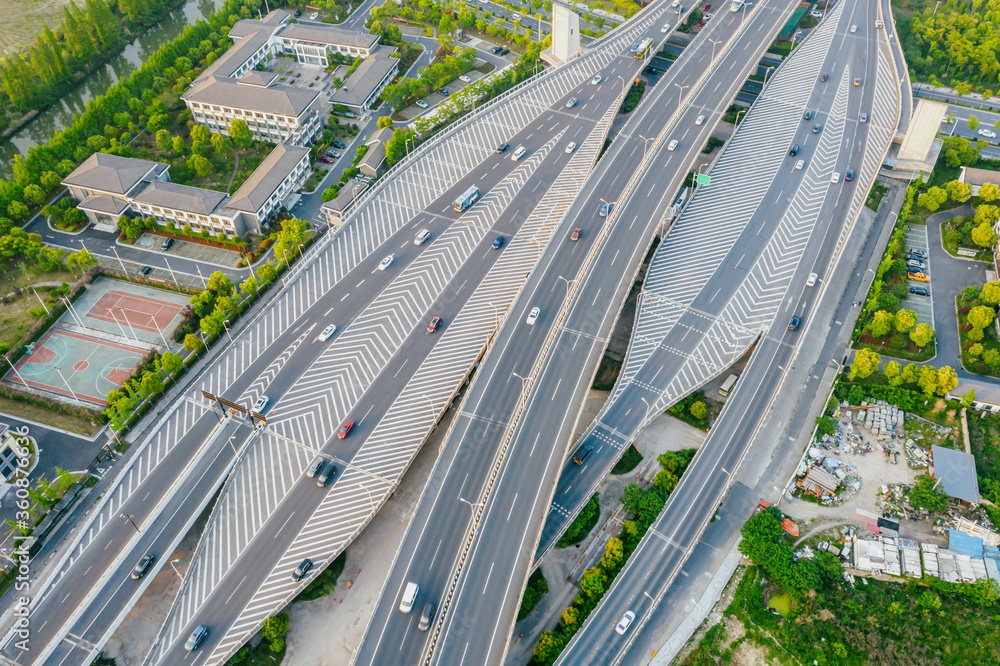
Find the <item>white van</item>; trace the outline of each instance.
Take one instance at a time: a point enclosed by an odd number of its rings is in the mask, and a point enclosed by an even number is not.
[[[414,245],[419,246],[429,239],[430,235],[431,235],[429,229],[422,229],[416,236],[414,241]]]
[[[402,596],[399,609],[402,613],[408,613],[412,610],[419,588],[417,584],[413,582],[408,582]]]
[[[523,145],[519,145],[513,153],[511,157],[512,161],[517,161],[526,154],[526,149]]]

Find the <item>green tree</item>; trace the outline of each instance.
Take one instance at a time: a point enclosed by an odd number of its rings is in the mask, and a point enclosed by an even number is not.
[[[98,264],[97,258],[86,249],[82,249],[77,251],[70,253],[66,259],[66,263],[69,268],[74,269],[79,268],[84,271]]]
[[[918,475],[915,482],[908,491],[908,501],[914,508],[937,512],[944,512],[948,505],[948,498],[946,494],[934,479],[925,474]]]
[[[901,370],[900,365],[897,361],[893,360],[885,364],[882,371],[884,376],[891,381],[899,377]]]
[[[879,338],[888,334],[891,330],[894,322],[894,318],[892,314],[883,310],[879,310],[874,313],[871,320],[868,324],[868,328],[874,337]]]
[[[183,368],[183,361],[182,357],[175,353],[167,351],[161,357],[161,367],[169,374],[174,375],[180,372]]]
[[[915,312],[911,310],[902,309],[896,312],[895,321],[895,326],[898,332],[904,333],[914,327],[917,323],[917,316]]]
[[[633,483],[626,486],[621,500],[624,507],[642,524],[651,525],[659,514],[665,502],[658,494],[649,492]]]
[[[141,381],[142,392],[147,395],[157,395],[164,390],[164,386],[162,377],[158,371],[148,371],[143,374]]]
[[[980,120],[974,115],[970,115],[967,120],[966,124],[969,129],[974,130],[979,126]]]
[[[158,148],[164,151],[170,150],[173,146],[173,138],[167,129],[160,129],[155,134],[155,142]]]
[[[990,325],[994,320],[995,312],[992,307],[984,306],[976,306],[971,308],[967,314],[967,320],[969,324],[978,329],[983,329]]]
[[[1000,282],[988,282],[983,285],[981,292],[981,297],[982,301],[990,305],[1000,305]]]
[[[387,116],[382,116],[377,119],[377,123],[376,125],[377,129],[393,129],[393,122],[391,117]]]
[[[856,351],[849,373],[850,379],[863,379],[869,376],[878,369],[881,359],[880,354],[868,349],[861,349]]]
[[[692,403],[689,409],[690,412],[693,417],[699,420],[703,420],[707,417],[708,409],[705,403],[697,400],[696,402]]]
[[[232,280],[224,273],[220,271],[215,271],[211,273],[207,282],[207,289],[215,294],[219,296],[226,296],[232,294],[234,287]]]
[[[980,343],[975,343],[969,347],[968,352],[969,356],[973,358],[978,358],[983,355],[984,351],[984,346]]]
[[[982,247],[992,247],[997,241],[997,236],[993,229],[991,224],[984,222],[972,229],[971,235],[973,242]]]
[[[198,176],[203,178],[209,176],[213,170],[213,165],[205,156],[194,154],[187,159],[188,166],[195,170]]]
[[[910,340],[919,347],[923,348],[933,340],[935,336],[935,334],[932,327],[925,323],[919,323],[909,333]]]
[[[936,369],[931,366],[921,366],[917,380],[917,384],[923,391],[926,397],[931,397],[937,390],[937,384],[938,374]]]
[[[257,276],[262,286],[273,283],[277,277],[277,271],[275,267],[269,263],[266,263],[257,270]]]
[[[580,591],[586,597],[595,602],[606,592],[607,578],[603,571],[596,567],[591,567],[586,570],[580,580]]]
[[[211,136],[210,141],[213,148],[216,153],[223,156],[229,154],[232,148],[232,142],[230,138],[220,133],[213,133]]]
[[[983,355],[983,360],[991,369],[995,369],[1000,366],[1000,351],[993,349],[987,349]]]
[[[204,348],[204,344],[200,337],[192,333],[190,333],[185,336],[183,345],[186,350],[197,352]]]
[[[533,651],[533,660],[542,666],[548,666],[554,663],[565,646],[568,641],[568,637],[565,637],[562,632],[549,630],[541,633],[538,643]]]
[[[181,154],[185,152],[186,148],[186,142],[182,137],[178,136],[174,136],[172,139],[172,147],[174,152]]]
[[[960,203],[964,203],[971,198],[972,188],[970,184],[954,180],[945,184],[944,188],[951,200]]]
[[[578,611],[574,606],[569,606],[560,614],[560,625],[564,627],[574,627],[579,623]]]
[[[288,631],[290,626],[290,617],[288,613],[281,613],[266,619],[260,633],[266,640],[273,641],[284,638]]]
[[[958,386],[957,372],[949,366],[943,366],[937,370],[936,388],[938,395],[943,396]]]
[[[948,193],[944,189],[937,187],[930,187],[928,191],[918,197],[917,204],[929,211],[933,212],[939,209],[941,205],[947,201],[948,197]]]
[[[253,141],[253,134],[246,122],[238,118],[231,121],[229,129],[229,133],[235,144],[239,147],[244,149],[249,148]]]
[[[981,186],[978,195],[979,199],[984,202],[990,203],[1000,198],[1000,186],[991,182],[987,182]]]
[[[971,389],[962,396],[961,403],[965,408],[971,408],[976,399],[975,389]]]

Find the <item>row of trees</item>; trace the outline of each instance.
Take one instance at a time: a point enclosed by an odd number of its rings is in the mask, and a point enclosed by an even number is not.
[[[663,454],[658,458],[662,468],[657,474],[652,487],[645,489],[634,483],[627,486],[622,497],[622,503],[630,518],[624,522],[619,536],[610,538],[606,544],[604,554],[597,564],[587,569],[580,580],[580,593],[575,596],[572,604],[563,611],[556,629],[543,632],[533,652],[532,663],[546,666],[554,662],[599,602],[615,577],[620,571],[649,528],[655,521],[696,451],[691,449]]]
[[[473,68],[477,59],[475,49],[467,48],[462,50],[456,55],[451,55],[441,58],[429,65],[420,69],[417,78],[404,77],[387,86],[382,94],[382,99],[388,103],[396,110],[402,109],[414,99],[425,96]]]
[[[83,8],[72,2],[62,8],[62,23],[55,31],[44,25],[34,45],[23,52],[13,54],[0,60],[0,90],[6,99],[0,99],[4,107],[12,107],[21,113],[41,108],[55,101],[60,94],[76,84],[79,79],[117,53],[135,36],[157,21],[168,11],[177,4],[176,0],[85,0]],[[10,119],[0,113],[0,130],[5,129]]]
[[[958,385],[957,373],[949,366],[936,367],[911,363],[902,366],[898,361],[893,360],[886,363],[881,371],[890,387],[912,386],[920,389],[926,397],[943,396]],[[879,370],[881,363],[881,355],[869,349],[859,349],[856,353],[848,374],[849,380],[862,380],[870,377]],[[859,386],[859,395],[864,397]],[[860,401],[851,404],[859,404]]]
[[[183,359],[177,354],[168,351],[161,355],[154,352],[140,364],[133,376],[123,384],[121,389],[116,389],[109,392],[106,397],[108,405],[104,413],[108,416],[112,429],[120,432],[132,418],[141,404],[161,394],[165,389],[167,378],[178,374],[184,367]]]

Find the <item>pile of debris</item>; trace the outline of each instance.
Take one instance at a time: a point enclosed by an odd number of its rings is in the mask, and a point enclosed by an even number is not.
[[[858,412],[858,420],[863,422],[865,428],[880,440],[887,439],[898,431],[902,433],[904,426],[904,412],[894,405],[882,401],[878,401],[871,405],[863,402],[861,406],[865,408]]]
[[[818,447],[811,446],[797,471],[796,485],[802,492],[815,497],[828,506],[839,505],[852,497],[860,490],[861,482],[855,465],[832,456],[825,455]]]

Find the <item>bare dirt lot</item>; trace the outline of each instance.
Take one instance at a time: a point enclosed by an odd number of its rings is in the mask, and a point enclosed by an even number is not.
[[[61,21],[62,7],[69,4],[69,0],[4,0],[0,5],[0,22],[5,28],[0,34],[0,54],[8,55],[35,43],[36,36],[42,29],[45,24],[54,29]]]

